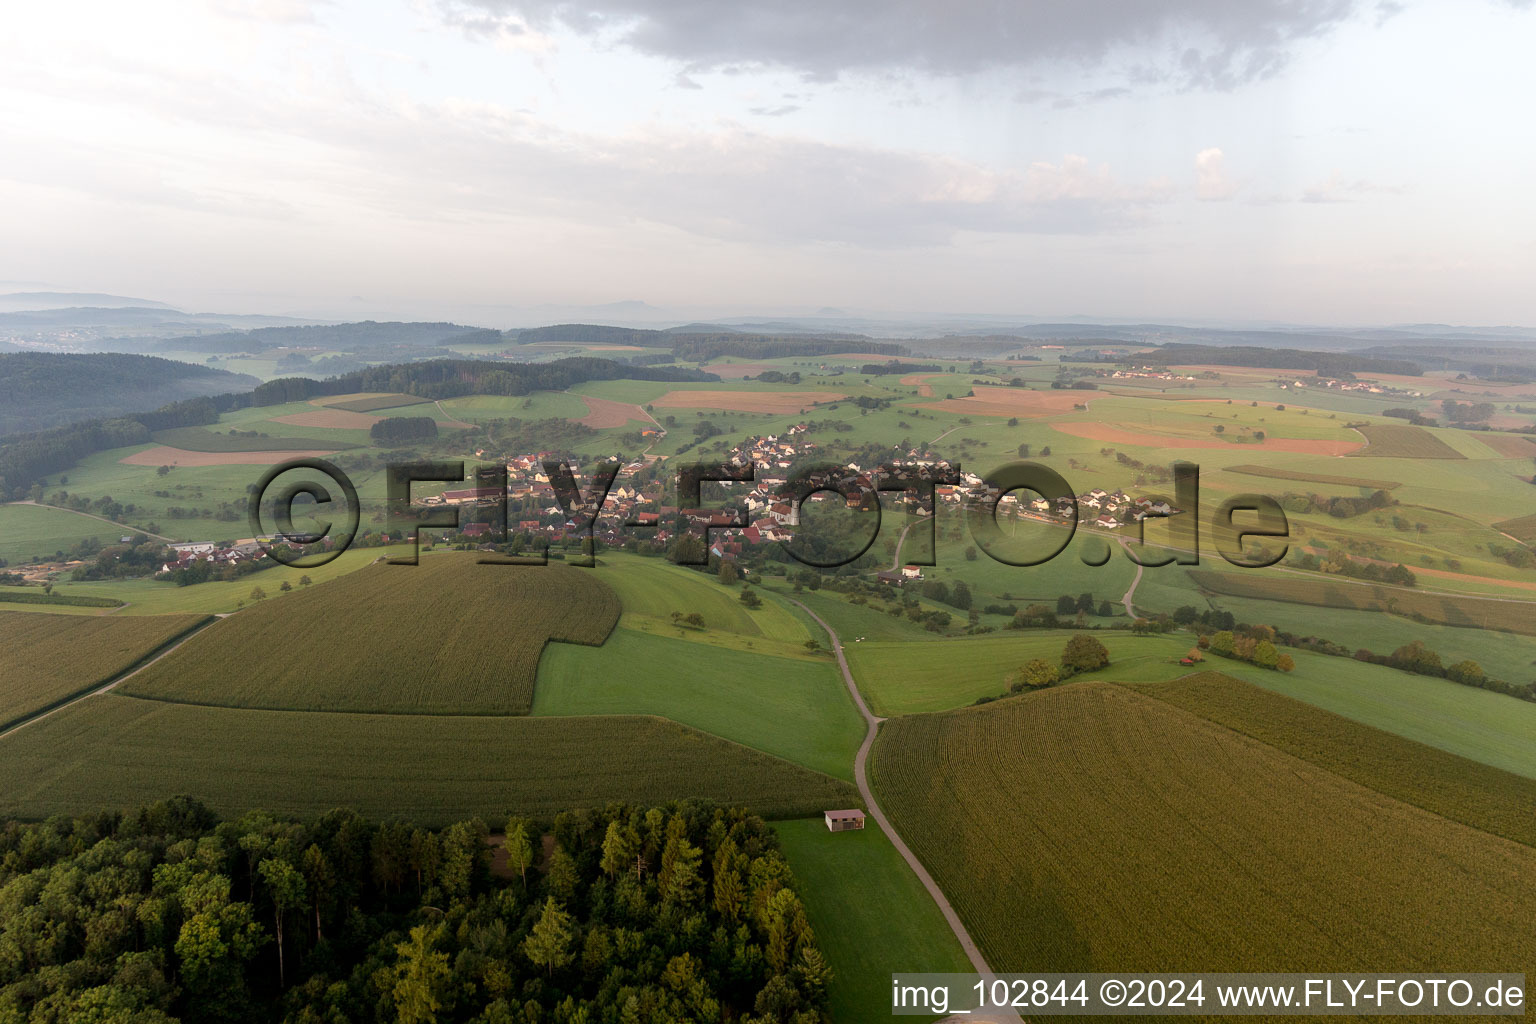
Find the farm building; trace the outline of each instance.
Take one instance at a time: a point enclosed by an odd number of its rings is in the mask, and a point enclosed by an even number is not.
[[[833,832],[852,830],[862,830],[865,825],[865,815],[861,810],[855,809],[831,810],[825,812],[825,822],[828,829]]]

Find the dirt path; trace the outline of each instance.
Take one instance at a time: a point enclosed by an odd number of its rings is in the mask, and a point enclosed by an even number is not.
[[[193,629],[154,652],[149,657],[97,687],[64,702],[38,712],[14,724],[0,733],[0,741],[21,730],[88,699],[111,691],[122,683],[180,648],[185,642],[218,622],[231,613],[217,613],[206,623]]]
[[[102,522],[132,533],[139,533],[149,537],[171,543],[175,542],[172,538],[153,533],[99,516],[64,507],[52,505],[31,500],[10,503],[18,505],[32,505],[37,507],[48,508],[66,512]]]
[[[868,754],[883,719],[873,715],[859,690],[846,660],[839,637],[829,624],[801,602],[790,597],[791,602],[800,608],[825,630],[831,642],[833,651],[847,688],[867,726],[866,735],[855,757],[855,781],[869,812],[913,871],[938,906],[977,973],[987,975],[992,973],[981,953],[941,889],[889,821],[880,807],[868,782],[866,766]],[[973,1019],[979,1024],[983,1020],[1019,1024],[1020,1017],[1007,1012],[993,1012]]]
[[[935,444],[944,437],[953,432],[959,429],[958,425],[947,430],[928,442],[929,445]]]
[[[1121,602],[1130,618],[1134,620],[1137,616],[1133,604],[1134,593],[1142,578],[1144,567],[1132,557],[1132,561],[1136,566],[1135,575],[1127,590],[1122,597]],[[1131,553],[1127,542],[1124,537],[1116,537],[1117,541],[1128,557]]]

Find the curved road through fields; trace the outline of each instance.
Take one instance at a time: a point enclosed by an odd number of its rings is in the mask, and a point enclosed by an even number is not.
[[[880,807],[868,782],[866,766],[868,754],[883,719],[872,714],[856,684],[845,657],[839,637],[829,624],[799,600],[788,598],[822,627],[830,638],[832,649],[847,688],[867,726],[866,735],[856,755],[854,768],[856,785],[872,816],[912,870],[938,906],[977,973],[983,975],[993,974],[983,956],[939,886],[892,825]],[[985,1016],[965,1017],[977,1024],[993,1021],[1003,1024],[1020,1024],[1019,1016],[1003,1011],[992,1011]]]

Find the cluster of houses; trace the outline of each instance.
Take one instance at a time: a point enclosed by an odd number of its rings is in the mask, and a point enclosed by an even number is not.
[[[806,424],[797,424],[780,433],[752,437],[728,451],[725,461],[736,466],[754,466],[753,482],[719,482],[732,508],[690,509],[664,504],[660,480],[641,485],[632,479],[649,463],[643,459],[622,466],[592,529],[595,538],[619,546],[632,539],[634,527],[649,528],[645,536],[658,543],[669,543],[677,527],[707,527],[711,554],[720,558],[735,558],[748,546],[789,540],[798,517],[785,491],[794,470],[817,459],[818,445],[808,438]],[[1095,488],[1075,497],[1054,502],[1025,492],[1011,492],[996,498],[979,475],[959,471],[950,463],[915,448],[890,465],[954,480],[934,487],[935,502],[960,507],[971,501],[997,498],[999,515],[1059,522],[1080,516],[1080,525],[1112,530],[1148,517],[1175,515],[1180,511],[1164,501]],[[523,503],[524,517],[507,523],[508,530],[551,542],[582,534],[584,523],[560,506],[543,464],[555,454],[542,452],[508,458],[508,501]],[[492,505],[501,499],[494,488],[452,489],[420,500],[423,505],[460,506]],[[878,470],[850,460],[821,472],[852,480],[864,491],[875,487]],[[489,523],[469,522],[460,529],[466,537],[487,537],[492,532]],[[920,570],[911,566],[893,571],[893,583],[921,579]],[[836,493],[818,492],[808,500],[859,502],[857,492],[840,499]],[[913,500],[912,511],[921,516],[931,515],[934,510]],[[586,480],[577,479],[585,494]]]
[[[659,455],[623,463],[593,526],[594,537],[617,547],[636,537],[635,527],[647,528],[640,536],[665,545],[679,527],[708,527],[711,555],[734,559],[748,546],[790,540],[797,513],[785,491],[793,470],[816,459],[819,446],[808,438],[806,424],[797,424],[781,433],[752,437],[729,451],[726,461],[739,466],[754,465],[753,482],[721,483],[732,508],[686,509],[663,503],[662,479],[635,480]],[[1165,502],[1097,489],[1054,502],[1021,490],[997,497],[977,474],[957,470],[952,464],[913,448],[891,466],[954,480],[934,486],[934,501],[959,508],[974,500],[997,500],[998,514],[1058,523],[1080,517],[1080,525],[1113,530],[1145,518],[1179,513]],[[561,507],[544,465],[558,455],[543,451],[507,457],[507,491],[481,486],[454,488],[415,500],[421,507],[494,508],[504,501],[518,510],[509,512],[508,531],[549,542],[585,535],[585,519]],[[265,557],[259,544],[249,541],[227,546],[206,542],[173,544],[162,573],[187,568],[199,559],[222,565]],[[850,460],[824,473],[854,480],[862,490],[876,487],[878,470]],[[490,540],[496,535],[491,524],[465,516],[459,532],[466,538]],[[883,574],[893,583],[922,580],[920,569],[910,566]],[[859,496],[819,492],[808,500],[858,502]],[[910,509],[919,516],[933,515],[934,509],[914,500]],[[577,483],[585,495],[589,482],[577,476]]]
[[[1322,383],[1325,388],[1340,392],[1352,392],[1395,397],[1399,396],[1416,398],[1423,397],[1421,392],[1395,388],[1369,381],[1355,381],[1328,379]],[[1293,381],[1290,386],[1298,388],[1307,386],[1305,382]]]
[[[1146,370],[1142,369],[1124,370],[1116,369],[1107,376],[1113,379],[1144,379],[1164,381],[1191,382],[1198,380],[1194,375],[1176,373],[1168,370]]]
[[[266,556],[262,546],[253,539],[225,547],[210,541],[168,544],[169,558],[159,567],[162,574],[190,568],[199,560],[219,566],[225,566],[260,560]]]

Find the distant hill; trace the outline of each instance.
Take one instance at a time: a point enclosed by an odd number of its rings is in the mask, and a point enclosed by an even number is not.
[[[1408,360],[1366,355],[1309,351],[1286,348],[1269,348],[1254,346],[1212,346],[1177,344],[1164,346],[1137,358],[1160,365],[1216,365],[1311,370],[1326,374],[1348,372],[1383,373],[1417,376],[1422,373],[1421,365]]]
[[[500,333],[449,322],[386,322],[363,321],[351,323],[264,327],[246,331],[235,331],[200,335],[190,345],[200,352],[219,353],[256,353],[282,348],[305,348],[352,352],[368,352],[393,348],[425,348],[459,341],[484,343],[491,334],[500,339]],[[190,346],[187,338],[176,338],[161,342],[155,347],[160,350],[183,350]]]
[[[151,300],[98,293],[54,292],[45,291],[41,292],[17,292],[0,294],[0,311],[8,312],[76,307],[129,307],[171,309],[167,304]]]
[[[76,354],[17,352],[0,354],[0,434],[40,430],[95,418],[109,417],[154,408],[185,399],[249,390],[261,382],[257,378],[156,357],[122,354]]]

